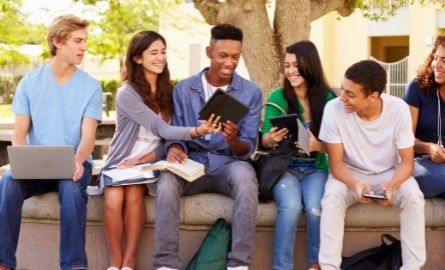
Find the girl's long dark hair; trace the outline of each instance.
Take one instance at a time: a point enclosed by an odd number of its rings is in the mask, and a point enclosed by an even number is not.
[[[286,47],[286,53],[295,54],[299,73],[305,79],[307,86],[307,94],[311,118],[310,129],[314,136],[318,138],[323,114],[324,105],[326,101],[327,93],[331,91],[326,81],[318,52],[314,44],[310,41],[301,41]],[[285,75],[284,82],[284,92],[288,106],[288,113],[294,113],[299,114],[297,103],[298,99],[292,86]]]
[[[431,52],[424,62],[419,68],[417,72],[417,77],[416,77],[418,84],[419,82],[420,87],[425,93],[429,94],[434,92],[439,85],[435,82],[433,69],[431,65],[434,59],[434,55],[436,52],[439,45],[443,46],[445,48],[445,35],[439,35],[436,39],[433,48]]]
[[[143,52],[154,42],[160,39],[166,47],[166,41],[161,35],[153,31],[143,31],[136,34],[131,40],[128,48],[125,62],[125,66],[122,73],[123,82],[130,84],[142,99],[145,104],[156,113],[161,113],[163,119],[169,121],[172,116],[172,104],[173,86],[170,80],[170,75],[167,63],[162,72],[158,76],[156,82],[156,92],[154,93],[144,75],[144,67],[140,64],[136,63],[134,59],[136,57],[142,57]]]

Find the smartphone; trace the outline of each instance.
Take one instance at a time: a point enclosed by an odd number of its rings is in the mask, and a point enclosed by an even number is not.
[[[382,194],[376,194],[364,193],[363,192],[362,197],[367,198],[374,200],[387,200],[386,195]]]

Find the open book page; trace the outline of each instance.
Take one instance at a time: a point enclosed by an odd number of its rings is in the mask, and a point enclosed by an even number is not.
[[[142,168],[148,164],[140,164],[131,168],[123,169],[119,169],[117,168],[105,171],[103,171],[103,174],[111,178],[113,183],[115,182],[119,182],[128,180],[139,179],[148,179],[156,177],[152,171],[143,171]]]
[[[145,165],[143,168],[144,171],[153,170],[168,170],[173,173],[185,179],[186,180],[191,181],[195,180],[201,176],[205,174],[205,166],[198,162],[194,161],[190,159],[186,159],[185,163],[174,163],[163,160],[153,164]]]

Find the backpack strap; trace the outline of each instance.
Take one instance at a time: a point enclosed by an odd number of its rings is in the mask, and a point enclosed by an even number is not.
[[[400,240],[396,238],[389,234],[382,234],[381,236],[381,240],[382,244],[386,244],[385,239],[389,240],[392,243],[390,244],[395,243],[401,242],[400,241]]]

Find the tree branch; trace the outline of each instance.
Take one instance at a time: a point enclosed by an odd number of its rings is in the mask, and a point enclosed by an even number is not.
[[[195,0],[193,1],[195,9],[198,9],[205,20],[209,25],[215,25],[223,22],[218,19],[219,12],[222,7],[225,3],[221,3],[217,0]]]
[[[310,15],[311,21],[313,21],[319,18],[332,11],[336,11],[342,16],[349,16],[353,11],[354,10],[350,8],[348,4],[349,0],[311,0],[311,11]]]

